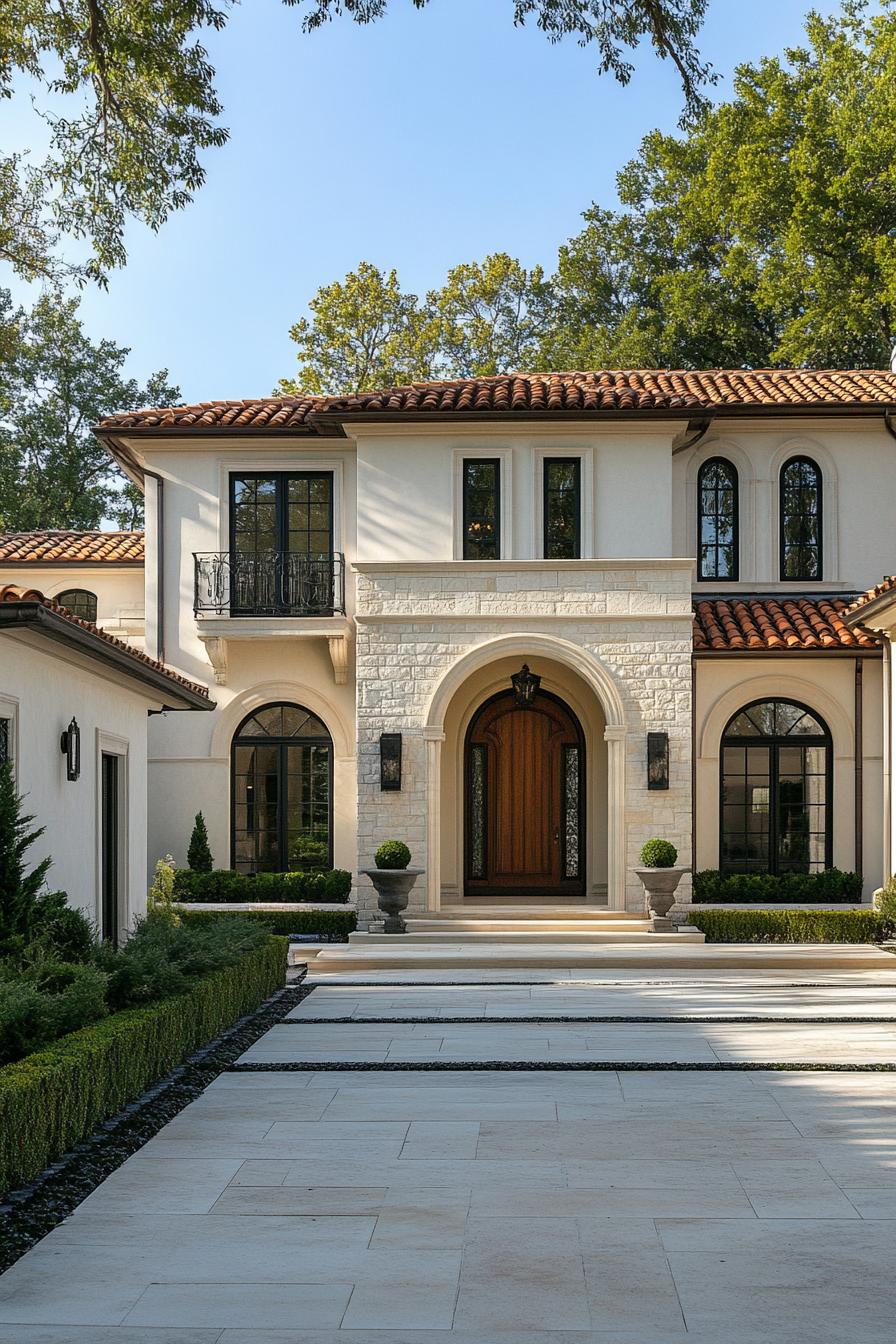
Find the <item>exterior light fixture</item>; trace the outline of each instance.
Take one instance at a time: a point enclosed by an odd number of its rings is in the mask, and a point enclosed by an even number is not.
[[[541,677],[531,672],[527,664],[524,664],[519,672],[511,676],[511,681],[513,688],[517,707],[525,709],[531,708],[540,686]]]
[[[73,716],[66,731],[62,733],[60,741],[61,752],[66,756],[66,777],[68,781],[77,781],[80,775],[81,760],[80,741],[80,730],[75,718]]]
[[[669,738],[666,732],[647,732],[647,790],[669,790]]]
[[[402,733],[382,733],[379,740],[380,762],[380,787],[382,791],[397,791],[401,789],[402,783]]]

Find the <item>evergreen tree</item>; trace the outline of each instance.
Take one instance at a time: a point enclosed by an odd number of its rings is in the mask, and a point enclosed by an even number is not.
[[[187,861],[189,869],[198,872],[211,872],[213,868],[213,860],[208,840],[207,830],[202,811],[196,815],[188,850]]]
[[[51,862],[49,856],[41,861],[30,874],[26,873],[24,856],[29,847],[43,834],[44,828],[28,830],[34,818],[22,812],[23,799],[17,794],[11,762],[7,760],[0,768],[0,954],[11,950],[26,938],[31,929],[37,900]]]

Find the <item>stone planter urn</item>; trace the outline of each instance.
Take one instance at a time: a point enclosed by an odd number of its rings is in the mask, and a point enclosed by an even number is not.
[[[652,932],[671,932],[673,927],[669,912],[675,901],[676,890],[683,875],[691,871],[689,867],[654,867],[642,866],[633,870],[640,879],[645,890],[647,913],[651,920]]]
[[[418,876],[422,875],[425,870],[420,868],[375,868],[361,869],[362,873],[370,878],[377,893],[378,908],[384,913],[384,932],[388,934],[406,934],[406,924],[400,913],[407,908],[410,893]]]

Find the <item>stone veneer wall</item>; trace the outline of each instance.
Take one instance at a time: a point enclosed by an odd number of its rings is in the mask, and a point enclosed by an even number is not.
[[[356,654],[359,797],[358,836],[359,866],[370,866],[376,846],[387,837],[406,840],[415,866],[427,867],[427,767],[423,730],[432,696],[453,665],[477,646],[506,635],[547,634],[579,646],[601,663],[615,685],[622,702],[626,734],[624,816],[627,909],[642,909],[643,892],[631,869],[645,840],[659,834],[677,845],[681,864],[691,863],[691,657],[691,562],[679,560],[626,563],[594,561],[357,565],[357,641]],[[403,779],[401,792],[380,791],[378,736],[386,730],[403,733]],[[670,790],[646,790],[646,732],[667,731],[670,738]],[[375,895],[367,879],[361,879],[358,892],[359,928],[377,917]],[[425,909],[425,879],[419,879],[411,900],[412,913]],[[678,904],[689,901],[689,885],[684,882]],[[590,825],[604,825],[604,819],[591,817]],[[545,656],[542,650],[532,656],[535,664]]]

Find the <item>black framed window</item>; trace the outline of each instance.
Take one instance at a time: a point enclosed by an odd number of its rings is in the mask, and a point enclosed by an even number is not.
[[[465,459],[463,463],[462,493],[463,499],[463,559],[495,560],[500,558],[500,459]]]
[[[288,871],[332,867],[332,739],[324,724],[310,711],[298,705],[278,703],[257,710],[241,724],[232,742],[232,867],[243,873]]]
[[[823,571],[822,520],[822,475],[816,463],[806,456],[792,457],[783,465],[780,475],[780,576],[782,580],[821,580]]]
[[[698,499],[698,568],[700,581],[737,580],[739,567],[739,511],[737,470],[730,462],[722,458],[712,458],[703,463],[699,470],[697,487]]]
[[[97,616],[97,595],[88,590],[75,588],[58,594],[55,601],[76,617],[95,623]]]
[[[12,720],[8,717],[0,716],[0,767],[12,758],[13,729]]]
[[[581,553],[581,459],[573,457],[545,459],[543,482],[544,559],[577,559]]]
[[[230,475],[230,560],[231,612],[238,615],[273,612],[326,614],[334,604],[333,517],[333,475],[332,471],[293,473],[242,473]]]
[[[751,703],[735,715],[726,727],[721,746],[720,799],[720,868],[727,873],[812,873],[831,867],[832,835],[832,750],[829,729],[813,711],[798,703],[779,699]]]

